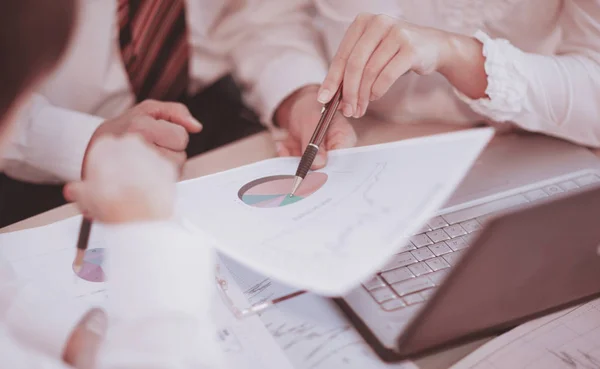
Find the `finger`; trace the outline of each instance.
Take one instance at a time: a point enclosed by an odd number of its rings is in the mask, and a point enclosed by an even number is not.
[[[311,170],[317,170],[322,168],[326,166],[327,160],[327,152],[325,149],[325,145],[321,145],[311,167]]]
[[[76,200],[77,193],[76,186],[77,188],[79,182],[70,182],[72,183],[67,183],[63,188],[63,195],[66,201],[69,202],[75,202]]]
[[[189,141],[189,136],[186,130],[181,126],[177,125],[165,120],[157,120],[147,116],[136,117],[130,126],[128,130],[131,133],[139,133],[149,142],[154,144],[160,147],[175,151],[184,151]]]
[[[370,100],[372,101],[380,98],[388,91],[391,86],[397,79],[408,71],[409,71],[413,63],[412,58],[413,58],[412,53],[409,48],[402,48],[384,68],[376,79],[371,90]]]
[[[369,59],[375,50],[392,28],[395,21],[390,17],[381,15],[373,17],[365,31],[356,44],[349,57],[344,74],[343,99],[343,112],[345,117],[360,117],[362,112],[358,110],[358,99],[359,91],[364,70]]]
[[[90,218],[91,216],[90,202],[88,199],[86,188],[86,184],[83,182],[71,182],[64,186],[63,190],[63,194],[66,200],[70,202],[75,203],[79,210],[83,213],[86,218]]]
[[[354,147],[357,142],[357,136],[355,131],[353,127],[345,120],[341,119],[336,122],[335,126],[332,126],[326,137],[326,149],[331,150],[347,148]]]
[[[393,35],[393,32],[389,32],[383,40],[377,47],[365,66],[358,94],[358,117],[362,117],[365,114],[370,101],[372,88],[376,79],[385,67],[393,58],[398,52],[401,45],[401,40]]]
[[[175,151],[171,150],[161,147],[157,147],[158,150],[160,154],[172,163],[180,170],[183,166],[185,163],[187,159],[187,154],[183,151]]]
[[[281,157],[286,157],[291,156],[291,153],[289,148],[285,146],[283,142],[279,141],[276,141],[275,144],[275,148],[278,156]]]
[[[347,30],[343,38],[333,59],[327,75],[318,92],[318,101],[324,104],[330,101],[341,83],[348,59],[356,43],[360,38],[364,31],[368,23],[373,16],[365,13],[366,14],[359,14]]]
[[[298,156],[302,155],[302,149],[300,141],[298,138],[290,134],[283,140],[276,142],[276,147],[279,156]]]
[[[186,106],[180,103],[168,102],[161,102],[153,100],[146,100],[139,105],[140,109],[154,118],[158,120],[165,120],[183,127],[187,131],[191,133],[198,133],[202,128],[202,124],[194,118]]]

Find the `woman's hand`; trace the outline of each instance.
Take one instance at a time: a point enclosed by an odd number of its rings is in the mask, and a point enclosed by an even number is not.
[[[151,147],[138,135],[126,135],[118,138],[110,137],[102,137],[91,147],[85,165],[86,178],[82,181],[68,184],[63,191],[67,200],[75,202],[86,217],[105,223],[118,223],[166,220],[172,216],[174,209],[175,187],[177,172],[174,164],[163,157],[155,149]]]
[[[276,141],[276,148],[279,156],[301,156],[306,148],[321,116],[321,105],[316,100],[318,85],[311,85],[299,89],[285,100],[277,110],[275,114],[276,119],[280,126],[287,130],[287,135]],[[327,151],[332,150],[352,147],[356,145],[357,137],[354,129],[347,119],[338,113],[334,118],[326,134],[324,141],[321,145],[319,152],[314,161],[311,170],[322,169],[326,165],[327,157]]]
[[[398,78],[410,70],[423,75],[438,71],[445,75],[448,80],[460,90],[466,87],[466,94],[471,96],[481,94],[487,86],[487,80],[483,66],[483,57],[481,51],[481,44],[475,39],[431,28],[416,25],[384,15],[360,14],[348,29],[334,57],[327,76],[319,91],[318,99],[322,104],[329,101],[343,80],[343,100],[341,106],[344,116],[357,118],[364,115],[370,101],[381,98]],[[464,72],[456,72],[462,68]]]

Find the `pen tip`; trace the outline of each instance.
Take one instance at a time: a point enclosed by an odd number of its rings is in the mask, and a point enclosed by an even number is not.
[[[80,272],[82,268],[85,251],[80,249],[77,249],[77,253],[75,259],[73,263],[73,269],[75,273],[79,273]]]
[[[302,182],[303,178],[298,176],[295,176],[292,190],[289,196],[289,197],[293,197],[295,193],[298,189],[300,185]]]

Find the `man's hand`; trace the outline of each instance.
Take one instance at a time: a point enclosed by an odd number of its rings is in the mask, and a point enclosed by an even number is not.
[[[86,217],[105,223],[123,223],[145,221],[157,221],[169,219],[173,214],[177,174],[175,166],[150,146],[137,133],[120,137],[101,137],[90,150],[85,165],[86,176],[82,182],[68,183],[64,190],[65,198],[69,201],[76,202],[79,208]]]
[[[93,135],[88,146],[84,163],[83,173],[85,170],[85,163],[90,149],[99,138],[105,135],[119,136],[128,133],[138,133],[149,143],[153,145],[168,159],[181,168],[186,160],[185,150],[189,140],[188,133],[197,133],[202,129],[202,125],[195,119],[184,105],[177,103],[146,100],[117,117],[106,121],[100,125]]]
[[[76,326],[67,343],[63,355],[63,361],[74,368],[81,369],[90,369],[96,367],[95,363],[98,351],[106,333],[107,327],[107,316],[101,309],[93,309],[85,315],[80,323]]]
[[[320,118],[322,106],[317,100],[318,85],[311,85],[298,90],[291,95],[280,105],[275,114],[275,119],[280,126],[288,131],[288,135],[282,140],[276,142],[278,156],[301,156],[306,148]],[[327,157],[327,151],[337,149],[353,147],[358,140],[354,129],[347,120],[338,111],[332,122],[318,154],[313,163],[312,169],[320,169],[326,165]]]

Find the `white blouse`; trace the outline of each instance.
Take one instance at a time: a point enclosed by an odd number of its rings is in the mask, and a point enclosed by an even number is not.
[[[357,14],[363,12],[388,14],[418,24],[476,37],[483,45],[483,53],[486,58],[485,69],[488,76],[487,98],[471,100],[454,91],[453,87],[439,74],[421,76],[411,73],[400,78],[384,98],[370,105],[369,113],[387,121],[408,122],[434,120],[457,124],[472,124],[480,121],[497,122],[512,122],[524,129],[560,137],[588,146],[600,146],[600,0],[372,0],[368,2],[361,0],[315,0],[328,57],[332,58],[346,29]]]

